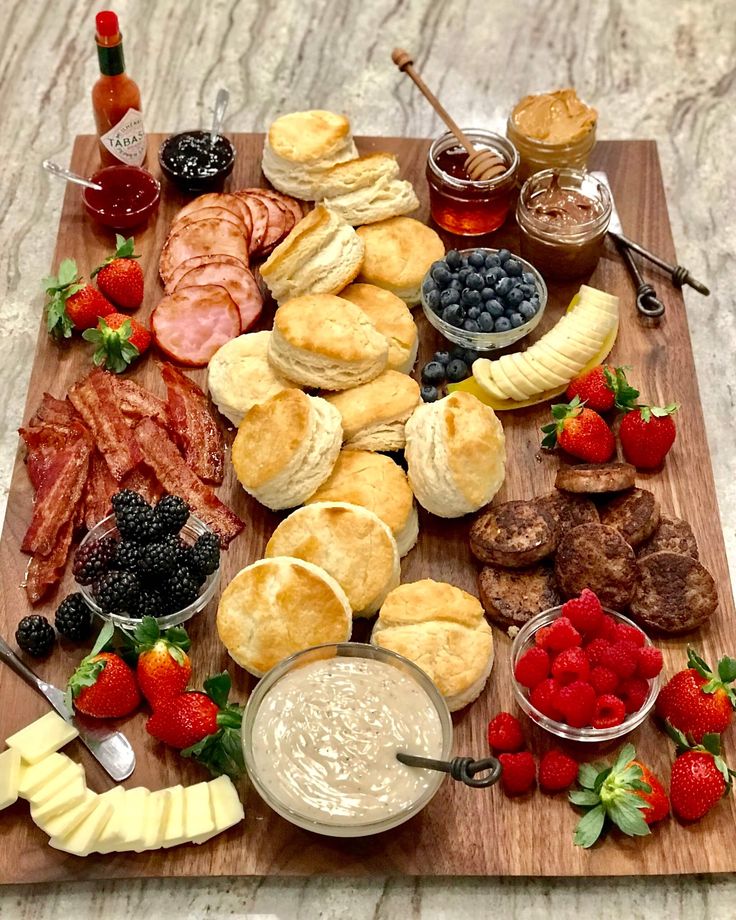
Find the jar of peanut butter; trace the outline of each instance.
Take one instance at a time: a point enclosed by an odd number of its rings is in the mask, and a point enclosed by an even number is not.
[[[587,160],[596,140],[597,113],[595,109],[582,102],[574,89],[568,88],[547,93],[525,96],[514,108],[507,122],[507,135],[520,154],[519,179],[523,181],[534,173],[544,169],[558,167],[586,168]]]

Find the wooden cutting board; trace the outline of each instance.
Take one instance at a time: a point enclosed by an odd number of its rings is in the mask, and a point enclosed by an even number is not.
[[[0,816],[0,881],[14,882],[142,876],[373,874],[574,876],[665,874],[734,871],[736,859],[731,843],[736,810],[732,796],[698,824],[686,827],[670,819],[643,840],[613,834],[589,852],[572,846],[571,834],[578,817],[562,795],[533,794],[511,801],[499,789],[475,790],[447,781],[424,812],[396,831],[355,841],[324,838],[296,829],[273,813],[243,779],[246,822],[205,845],[139,854],[75,859],[49,848],[45,835],[32,824],[26,803],[19,802]],[[641,476],[639,482],[656,493],[665,512],[686,518],[693,526],[704,562],[717,580],[721,608],[701,634],[662,642],[669,674],[682,665],[688,641],[701,649],[709,662],[733,651],[734,608],[684,305],[681,295],[661,275],[652,277],[668,311],[659,326],[650,327],[637,315],[631,281],[617,255],[610,250],[588,282],[621,297],[621,324],[612,359],[633,367],[630,376],[652,403],[679,400],[678,439],[662,473]],[[589,165],[607,171],[626,234],[671,261],[675,258],[657,152],[654,141],[599,142]],[[466,545],[469,520],[443,521],[421,513],[419,545],[402,561],[402,580],[410,581],[425,577],[447,580],[475,594],[477,570]],[[551,489],[558,458],[540,453],[538,428],[549,414],[545,406],[502,414],[508,449],[507,479],[498,500],[530,498]],[[32,494],[21,456],[17,457],[0,548],[0,629],[11,641],[17,621],[29,611],[21,584],[27,559],[18,548],[31,514]],[[509,680],[509,639],[495,629],[496,662],[486,690],[478,701],[455,716],[455,752],[484,757],[488,719],[500,709],[514,710]],[[24,420],[31,416],[45,390],[59,397],[90,368],[90,347],[78,340],[58,346],[49,340],[41,323]],[[204,779],[203,772],[146,736],[143,713],[121,722],[136,750],[139,765],[126,786],[145,785],[152,789]],[[68,186],[52,269],[65,257],[75,257],[82,272],[87,274],[111,248],[113,235],[94,226],[84,214],[78,189]],[[230,471],[219,493],[248,523],[224,558],[223,584],[243,566],[259,558],[278,518],[247,498]],[[215,634],[215,604],[190,623],[196,680],[227,666],[234,678],[236,696],[245,699],[253,681],[229,661]],[[135,235],[146,277],[145,317],[161,294],[156,263],[171,218],[185,200],[165,183],[157,220]],[[0,739],[47,711],[45,703],[6,668],[0,668]],[[360,151],[387,150],[398,154],[404,176],[412,180],[423,203],[418,218],[429,220],[424,173],[428,140],[362,137]],[[642,758],[667,780],[673,748],[651,721],[630,736]],[[239,135],[231,187],[265,184],[259,168],[262,135]],[[65,643],[37,669],[42,676],[62,686],[82,652]],[[557,321],[578,286],[551,284],[550,301],[536,337]],[[97,165],[95,138],[83,135],[76,140],[71,169],[90,175]],[[112,785],[79,743],[67,749],[86,766],[89,786],[99,792]],[[415,314],[421,334],[420,367],[441,342],[418,309]],[[131,375],[159,393],[164,393],[154,362],[149,357]],[[517,250],[518,234],[511,221],[485,243]],[[528,740],[538,755],[549,746],[548,736],[525,721]],[[157,174],[156,151],[162,137],[150,136],[149,165]],[[37,611],[51,617],[64,591]],[[580,749],[590,760],[616,751]],[[729,736],[725,748],[736,766],[736,747]],[[271,308],[263,318],[263,328],[270,328]],[[445,235],[448,245],[469,244]],[[191,374],[204,386],[205,371]],[[38,265],[39,282],[48,267]]]

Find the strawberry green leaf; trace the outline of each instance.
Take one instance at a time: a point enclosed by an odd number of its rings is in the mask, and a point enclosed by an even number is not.
[[[115,373],[122,373],[134,359],[140,355],[139,351],[129,340],[132,333],[131,323],[128,319],[117,329],[111,329],[103,317],[99,317],[97,329],[89,329],[84,332],[82,338],[98,346],[93,357],[94,365],[101,366]]]
[[[678,753],[690,749],[691,747],[690,743],[684,734],[678,729],[667,719],[665,722],[665,730],[668,735],[674,742]]]
[[[701,742],[703,749],[717,757],[720,755],[721,751],[720,740],[720,736],[715,733],[706,733],[703,737]]]
[[[718,664],[718,675],[723,683],[729,683],[736,680],[736,659],[726,656],[721,659]]]
[[[580,765],[578,773],[578,782],[583,788],[592,790],[595,786],[599,773],[603,770],[603,765],[597,764],[584,763]]]
[[[613,772],[618,773],[623,771],[636,757],[636,752],[634,746],[630,744],[626,744],[620,751],[612,768]],[[641,775],[641,771],[639,769],[639,775]]]
[[[224,709],[227,705],[227,700],[231,687],[231,679],[227,670],[220,673],[205,680],[203,687],[205,692],[216,704],[220,709]]]
[[[649,806],[636,795],[624,795],[609,805],[607,813],[612,822],[624,833],[630,836],[645,836],[649,834],[650,830],[640,810]]]
[[[175,626],[168,629],[164,632],[164,638],[172,645],[178,647],[180,650],[187,651],[191,648],[191,642],[186,629],[182,626]]]
[[[575,805],[582,807],[588,807],[597,805],[600,803],[600,799],[599,795],[592,791],[585,789],[581,790],[574,790],[570,792],[568,797],[570,802]]]
[[[139,654],[143,651],[150,650],[160,638],[161,634],[158,622],[156,618],[152,616],[144,616],[135,629],[133,635]]]
[[[598,775],[596,779],[594,787],[594,791],[598,793],[602,789],[603,785],[610,775],[613,769],[609,767],[601,771]]]
[[[89,658],[93,657],[103,651],[113,638],[115,629],[114,625],[109,621],[107,621],[100,631],[92,649],[86,657]]]
[[[674,413],[679,409],[679,403],[672,403],[662,407],[649,407],[652,415],[658,418],[665,417]]]
[[[602,805],[598,805],[590,810],[580,819],[574,833],[573,840],[575,845],[588,848],[594,844],[600,835],[604,825],[606,814]]]
[[[207,736],[195,744],[181,751],[182,756],[193,759],[209,769],[210,773],[214,776],[225,774],[236,780],[245,770],[239,727],[238,729],[227,727]]]

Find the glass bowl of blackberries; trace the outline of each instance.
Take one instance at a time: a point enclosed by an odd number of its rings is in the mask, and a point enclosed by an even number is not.
[[[540,321],[547,303],[547,288],[541,275],[530,263],[506,249],[475,248],[464,250],[449,250],[443,259],[433,263],[422,283],[421,302],[428,321],[448,340],[462,347],[480,352],[508,347],[532,331]]]
[[[112,497],[113,513],[102,520],[89,531],[81,542],[74,556],[73,573],[85,602],[96,615],[121,627],[134,628],[144,616],[156,616],[162,629],[183,623],[205,608],[216,593],[220,572],[220,540],[202,521],[192,514],[186,501],[177,496],[165,495],[154,505],[133,490],[123,490]]]

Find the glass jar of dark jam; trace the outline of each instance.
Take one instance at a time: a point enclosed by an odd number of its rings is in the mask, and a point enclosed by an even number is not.
[[[481,129],[472,128],[463,130],[476,148],[492,150],[504,160],[507,168],[502,174],[489,180],[477,182],[470,179],[465,169],[466,152],[450,131],[437,138],[431,145],[428,156],[426,174],[429,187],[431,216],[438,225],[451,233],[463,236],[477,236],[494,232],[504,223],[512,204],[519,161],[518,153],[511,142],[503,136]]]
[[[194,130],[172,135],[163,142],[159,151],[159,162],[165,175],[183,189],[192,192],[201,192],[219,187],[232,170],[235,158],[235,149],[228,139],[220,135],[216,136],[212,143],[210,131]]]

